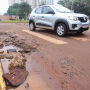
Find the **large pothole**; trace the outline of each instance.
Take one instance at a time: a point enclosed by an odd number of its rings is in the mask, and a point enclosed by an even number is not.
[[[35,43],[33,43],[29,45],[27,43],[26,44],[24,39],[20,39],[14,34],[13,33],[9,34],[1,32],[0,35],[0,60],[2,65],[3,73],[3,78],[5,79],[6,85],[6,86],[11,87],[9,86],[16,87],[22,84],[26,79],[28,75],[28,70],[27,72],[26,66],[27,58],[25,57],[25,53],[26,54],[30,53],[29,54],[34,51],[35,53],[37,46],[37,44]]]

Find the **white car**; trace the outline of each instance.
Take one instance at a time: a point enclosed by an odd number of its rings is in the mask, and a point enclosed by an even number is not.
[[[61,5],[43,5],[45,6],[41,6],[38,8],[34,9],[30,15],[29,20],[29,26],[31,31],[35,31],[37,27],[38,28],[41,28],[55,30],[57,34],[57,35],[61,36],[65,36],[68,32],[76,32],[80,34],[81,33],[84,31],[88,30],[89,28],[89,19],[87,15],[83,14],[74,13],[70,10],[66,8]]]

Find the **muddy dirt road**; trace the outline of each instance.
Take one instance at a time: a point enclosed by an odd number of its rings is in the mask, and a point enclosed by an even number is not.
[[[41,30],[39,29],[35,32],[33,32],[29,31],[28,26],[28,24],[11,24],[7,23],[9,24],[0,24],[0,32],[4,32],[13,34],[17,36],[18,38],[23,40],[28,44],[30,44],[35,43],[37,46],[37,50],[32,52],[33,53],[26,54],[27,60],[27,69],[29,73],[29,74],[25,83],[14,89],[17,90],[90,90],[90,31],[85,32],[81,35],[71,35],[71,34],[66,37],[62,38],[57,36],[53,31],[45,30]]]

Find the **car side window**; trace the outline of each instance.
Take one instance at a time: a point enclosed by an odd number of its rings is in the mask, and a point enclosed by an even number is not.
[[[53,9],[51,7],[47,6],[46,6],[44,7],[43,8],[42,13],[45,14],[50,14],[48,13],[52,12],[54,13]]]
[[[35,11],[35,13],[40,14],[42,13],[42,8],[37,8]]]

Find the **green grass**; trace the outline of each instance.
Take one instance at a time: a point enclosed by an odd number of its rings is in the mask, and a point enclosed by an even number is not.
[[[23,21],[15,20],[10,20],[8,21],[0,21],[0,23],[28,23],[30,21],[28,20],[21,20]]]

